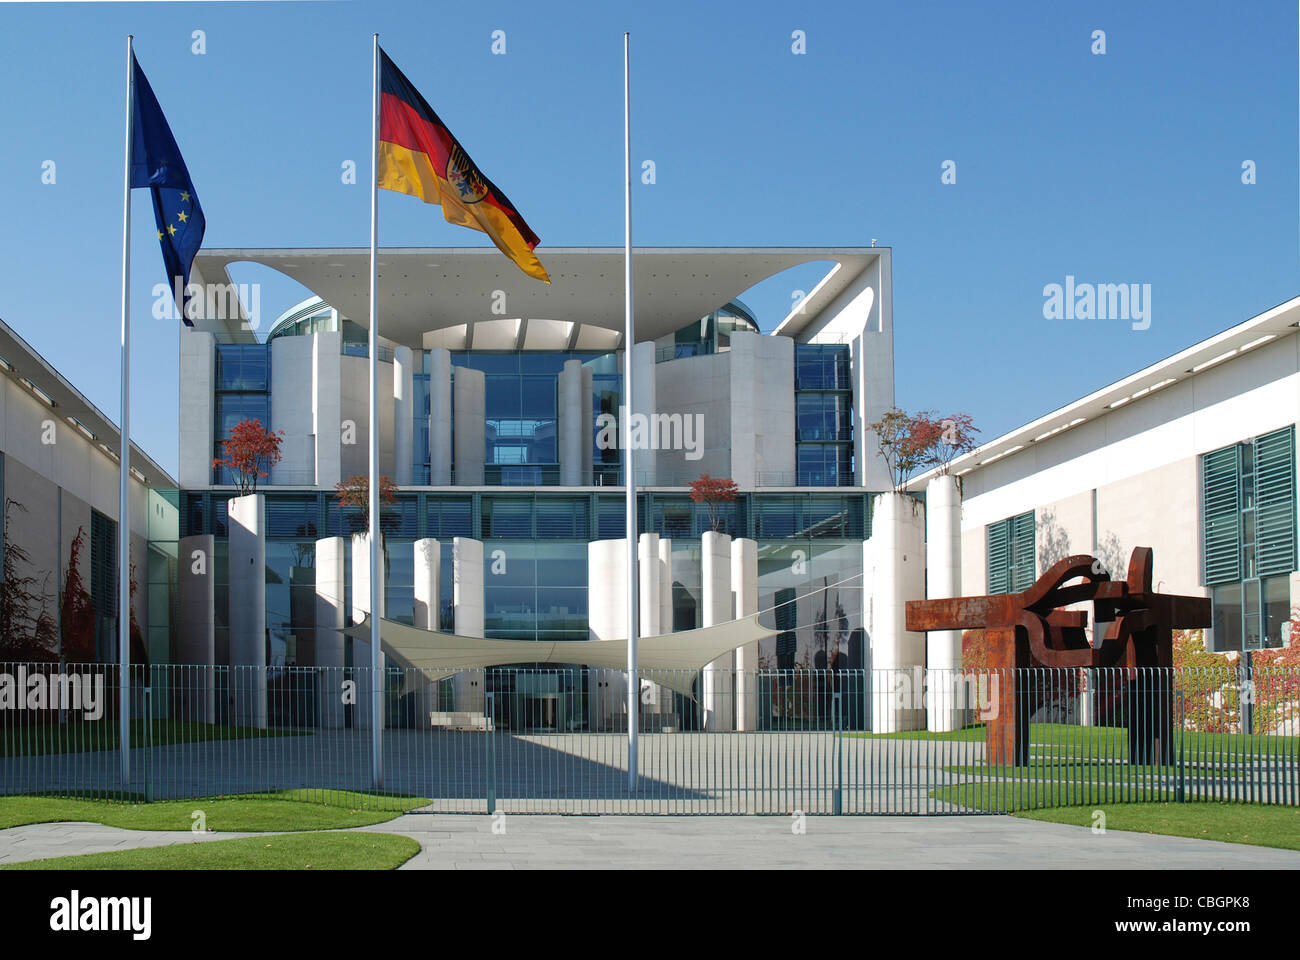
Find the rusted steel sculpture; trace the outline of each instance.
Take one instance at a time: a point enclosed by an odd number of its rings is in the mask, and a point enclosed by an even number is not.
[[[1052,566],[1030,588],[1020,593],[907,602],[905,627],[912,631],[983,629],[993,668],[1000,668],[996,717],[986,727],[989,765],[1028,763],[1032,679],[1009,668],[1127,668],[1113,672],[1127,684],[1129,761],[1133,763],[1169,762],[1172,757],[1172,630],[1211,626],[1211,606],[1209,598],[1156,593],[1152,587],[1153,551],[1146,546],[1133,549],[1126,581],[1113,581],[1097,559],[1084,555],[1069,556]],[[1099,643],[1091,646],[1085,634],[1087,612],[1062,608],[1091,601]]]

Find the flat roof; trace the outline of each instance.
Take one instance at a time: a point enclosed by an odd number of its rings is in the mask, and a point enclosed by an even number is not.
[[[1222,332],[1005,434],[954,460],[949,468],[954,475],[962,475],[1019,452],[1035,443],[1078,426],[1173,384],[1185,380],[1264,344],[1297,332],[1300,322],[1300,296]],[[921,489],[938,470],[933,469],[908,480],[907,489]]]
[[[413,348],[498,349],[524,346],[530,339],[552,349],[614,349],[620,347],[625,313],[623,247],[539,248],[537,252],[552,278],[551,286],[528,277],[494,247],[467,248],[380,248],[380,335]],[[677,330],[744,294],[749,288],[791,267],[823,260],[836,264],[805,301],[802,315],[810,320],[889,249],[884,247],[777,247],[773,248],[639,247],[633,249],[634,308],[638,339],[652,340]],[[195,262],[206,282],[231,283],[227,267],[245,261],[271,267],[303,285],[356,324],[369,326],[369,248],[285,249],[232,249],[201,250]],[[199,321],[195,326],[240,339],[239,321]],[[785,321],[776,332],[792,335]]]
[[[117,463],[120,446],[120,429],[10,327],[0,319],[0,373],[19,384],[52,409],[63,424],[73,427],[89,442],[100,447],[101,453]],[[178,483],[136,444],[131,443],[131,468],[146,485],[159,489],[178,488]]]

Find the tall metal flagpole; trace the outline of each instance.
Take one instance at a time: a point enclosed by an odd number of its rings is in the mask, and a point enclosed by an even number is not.
[[[633,410],[633,351],[635,344],[633,306],[631,190],[629,33],[625,33],[624,65],[625,74],[625,293],[624,369],[625,463],[627,568],[627,706],[628,728],[628,790],[635,790],[637,785],[638,719],[640,688],[638,676],[638,625],[637,526],[635,460],[632,449],[631,415]]]
[[[130,678],[130,521],[129,498],[130,438],[129,384],[130,364],[129,335],[130,331],[131,175],[134,110],[134,77],[133,36],[128,34],[124,168],[122,277],[121,338],[120,478],[118,535],[119,704],[119,729],[122,784],[127,785],[130,774]]]
[[[378,408],[378,275],[377,252],[378,222],[378,155],[380,112],[380,67],[378,33],[373,38],[371,224],[370,247],[370,303],[368,336],[370,385],[369,408],[369,477],[368,481],[370,618],[371,626],[371,686],[372,778],[376,787],[382,787],[382,680],[380,634],[380,601],[383,573],[380,560]]]

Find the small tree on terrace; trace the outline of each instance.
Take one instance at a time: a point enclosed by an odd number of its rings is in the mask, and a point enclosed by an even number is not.
[[[360,516],[353,516],[352,521],[353,532],[364,533],[369,530],[369,478],[365,475],[354,475],[336,484],[336,499],[341,507],[355,507],[361,510]],[[380,476],[379,481],[379,494],[381,531],[386,525],[386,520],[391,520],[391,515],[385,518],[383,508],[395,504],[398,487],[388,476]]]
[[[974,435],[980,432],[973,424],[973,420],[968,414],[952,414],[941,417],[927,411],[914,415],[912,429],[912,440],[921,468],[936,467],[940,475],[948,475],[953,459],[975,449]]]
[[[241,497],[255,492],[259,478],[268,478],[270,468],[281,460],[280,448],[284,435],[283,431],[274,432],[264,429],[259,419],[245,419],[231,428],[229,437],[222,441],[224,457],[213,460],[213,468],[229,468],[234,472]]]
[[[706,472],[689,485],[690,497],[695,503],[704,503],[708,512],[713,532],[717,531],[722,519],[720,508],[721,503],[737,500],[738,486],[732,478],[715,478]]]
[[[883,414],[880,420],[868,426],[877,436],[880,457],[884,459],[890,472],[895,491],[901,491],[914,470],[936,466],[941,474],[946,475],[954,458],[975,448],[973,436],[978,433],[970,416],[965,414],[939,416],[931,410],[912,414],[898,408],[892,408]]]
[[[911,473],[921,465],[921,452],[913,436],[916,419],[901,408],[892,408],[883,414],[880,420],[870,424],[869,428],[875,433],[878,443],[878,451],[890,471],[891,481],[896,492],[901,491]]]

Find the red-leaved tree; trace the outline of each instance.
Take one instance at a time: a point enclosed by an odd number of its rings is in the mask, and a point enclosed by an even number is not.
[[[732,478],[714,478],[707,472],[689,484],[690,497],[693,502],[705,504],[713,530],[717,531],[722,519],[720,504],[737,500],[738,486]]]
[[[342,508],[355,507],[360,509],[361,515],[352,517],[353,532],[369,532],[369,478],[365,475],[354,475],[336,484],[336,500]],[[384,515],[383,508],[395,504],[398,487],[392,479],[382,475],[379,480],[380,521],[382,530],[391,518]]]
[[[269,469],[281,460],[280,448],[284,435],[284,431],[271,431],[264,428],[259,419],[245,419],[231,428],[229,437],[222,441],[224,457],[213,460],[213,468],[229,468],[235,473],[241,497],[256,492],[258,480],[269,476]]]

